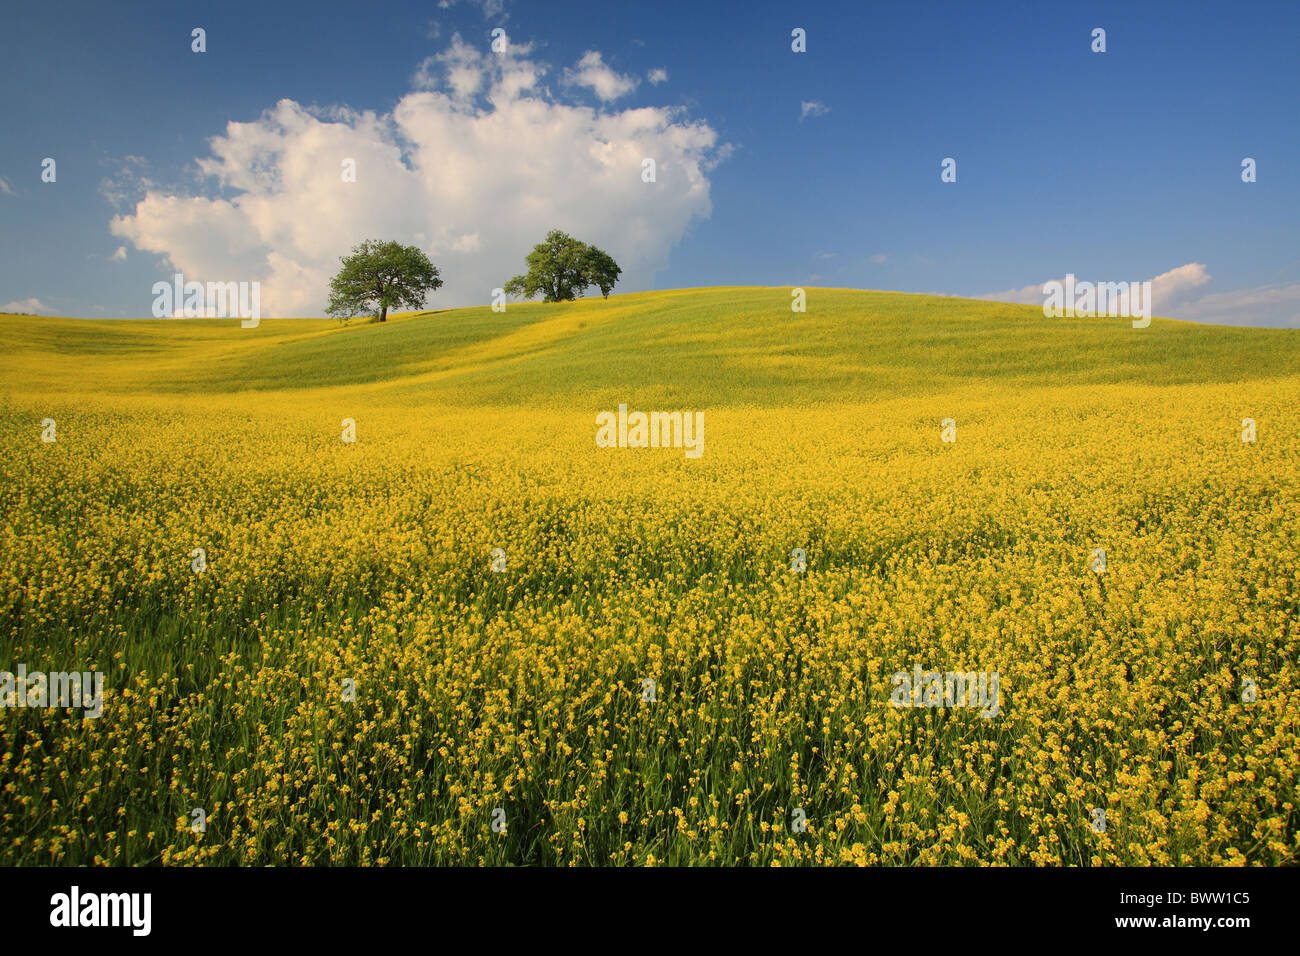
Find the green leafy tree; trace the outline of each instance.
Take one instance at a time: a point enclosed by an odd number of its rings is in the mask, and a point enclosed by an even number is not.
[[[622,270],[612,258],[602,250],[593,246],[589,246],[586,254],[590,284],[595,285],[600,288],[603,297],[607,298],[617,281]]]
[[[608,297],[622,271],[611,257],[602,250],[577,240],[560,230],[551,230],[544,241],[536,245],[526,257],[528,272],[512,278],[503,288],[507,294],[529,299],[541,294],[547,302],[566,301],[581,297],[589,286],[598,286],[604,297]]]
[[[427,294],[443,285],[438,270],[418,247],[403,246],[394,241],[367,240],[354,247],[350,255],[341,258],[342,268],[331,281],[327,314],[343,318],[373,313],[379,322],[384,322],[390,309],[401,306],[414,310],[422,308]]]

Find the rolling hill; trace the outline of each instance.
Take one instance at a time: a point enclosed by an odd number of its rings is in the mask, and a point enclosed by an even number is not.
[[[322,320],[131,322],[0,316],[0,695],[1,861],[17,864],[771,864],[1272,865],[1297,862],[1300,689],[1300,453],[1298,332],[1117,319],[1045,319],[1037,307],[887,293],[810,288],[806,313],[791,313],[788,288],[715,288],[646,293],[570,303],[433,311],[347,328]],[[703,449],[598,446],[597,415],[619,408],[701,415]],[[18,670],[101,675],[103,706],[7,696]],[[948,674],[990,695],[975,703]]]
[[[485,307],[396,315],[388,323],[341,326],[330,320],[264,320],[257,329],[241,330],[235,320],[121,321],[0,317],[0,378],[7,384],[66,393],[87,387],[125,396],[134,392],[200,394],[364,386],[451,404],[558,403],[596,391],[654,388],[691,405],[745,404],[782,405],[918,394],[995,379],[1021,387],[1131,383],[1154,384],[1233,382],[1289,376],[1300,372],[1296,331],[1219,327],[1157,319],[1149,330],[1135,330],[1122,318],[1045,319],[1039,307],[908,294],[813,289],[806,313],[791,313],[789,289],[738,287],[641,293],[557,304],[519,303],[498,314]]]

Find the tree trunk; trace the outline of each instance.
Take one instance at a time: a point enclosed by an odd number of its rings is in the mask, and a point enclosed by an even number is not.
[[[379,320],[381,323],[386,321],[386,315],[388,309],[386,305],[382,305]]]

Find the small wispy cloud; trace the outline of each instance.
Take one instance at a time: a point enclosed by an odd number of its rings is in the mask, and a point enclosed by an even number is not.
[[[878,254],[871,255],[870,260],[872,263],[879,264],[883,263],[888,260],[886,254]]]
[[[815,117],[823,115],[829,112],[830,108],[817,101],[802,101],[800,120],[801,122],[810,116]]]
[[[650,70],[647,76],[648,81],[653,85],[658,85],[668,81],[668,74],[665,68],[655,68]]]
[[[4,178],[0,176],[0,193],[11,196],[16,195],[16,193],[8,181]]]
[[[136,203],[157,185],[147,174],[148,162],[140,156],[128,155],[120,159],[103,159],[100,163],[114,168],[99,181],[98,188],[100,193],[117,211],[125,211],[134,207]]]
[[[126,261],[127,257],[125,246],[119,246],[110,258],[113,261]]]
[[[484,18],[496,17],[504,20],[505,0],[467,0],[469,5],[479,7],[482,11]],[[456,5],[457,0],[439,0],[438,5],[440,9],[449,9]]]
[[[564,75],[565,82],[571,85],[590,88],[601,101],[608,102],[626,95],[634,90],[639,81],[633,77],[619,74],[605,64],[600,51],[590,50],[584,54],[575,67],[566,69]]]

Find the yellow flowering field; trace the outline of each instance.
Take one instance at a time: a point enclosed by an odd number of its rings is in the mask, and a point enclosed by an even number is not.
[[[1278,865],[1298,862],[1300,510],[1300,358],[1295,331],[1199,327],[1160,319],[1137,331],[1122,319],[1046,319],[1033,307],[891,294],[809,289],[807,314],[791,314],[789,290],[745,288],[646,293],[578,303],[446,311],[345,328],[324,321],[119,322],[0,317],[0,670],[102,672],[102,715],[11,700],[0,712],[0,857],[6,864],[555,865]],[[703,413],[703,452],[596,445],[596,415],[619,408]],[[898,678],[919,670],[997,675],[996,714],[968,706],[898,706]]]

